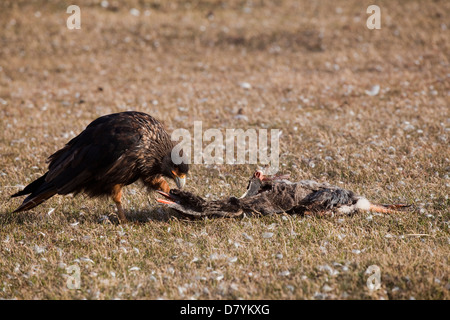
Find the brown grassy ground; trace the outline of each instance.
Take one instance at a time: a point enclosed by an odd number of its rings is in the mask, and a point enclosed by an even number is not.
[[[449,221],[450,157],[449,72],[450,40],[448,28],[449,1],[376,1],[382,11],[382,30],[366,29],[366,8],[372,2],[356,1],[207,1],[111,1],[106,9],[97,0],[81,1],[82,30],[66,29],[68,1],[1,1],[0,11],[0,298],[37,299],[85,298],[90,299],[190,299],[316,299],[320,298],[383,299],[449,299]],[[171,212],[160,207],[140,185],[128,186],[125,195],[128,215],[148,222],[121,226],[98,222],[101,217],[115,212],[109,201],[57,196],[28,213],[10,214],[20,201],[8,197],[47,169],[44,160],[98,116],[125,110],[145,111],[162,120],[169,129],[192,128],[194,119],[203,121],[203,128],[281,128],[281,170],[296,179],[311,178],[345,186],[381,203],[404,202],[415,204],[414,212],[393,216],[362,215],[338,218],[268,217],[237,220],[188,221],[170,218]],[[187,188],[202,195],[241,195],[255,166],[247,165],[193,166]],[[381,289],[371,292],[366,285],[368,266],[377,264],[381,271]],[[67,266],[81,266],[81,289],[75,290],[66,288]],[[381,85],[380,93],[374,97],[364,93],[374,85]],[[234,119],[240,108],[249,120]],[[250,82],[252,89],[242,89],[240,82]],[[140,10],[140,16],[129,14],[132,7]],[[274,233],[271,238],[261,237],[266,232]]]

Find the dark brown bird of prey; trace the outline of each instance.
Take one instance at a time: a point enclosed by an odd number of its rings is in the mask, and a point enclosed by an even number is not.
[[[407,205],[374,205],[365,198],[345,189],[325,183],[321,183],[309,180],[294,182],[287,180],[287,176],[266,176],[260,171],[256,171],[250,180],[245,194],[241,198],[231,197],[219,200],[208,201],[189,192],[176,189],[172,189],[169,193],[158,191],[166,199],[158,199],[158,201],[186,215],[194,217],[237,217],[247,213],[255,213],[263,215],[269,215],[282,213],[324,216],[336,214],[347,215],[360,211],[369,211],[383,213],[396,213],[399,208],[407,207]]]
[[[111,196],[117,206],[120,222],[127,222],[121,204],[122,188],[140,179],[149,189],[169,192],[170,188],[164,177],[174,179],[179,189],[184,186],[189,167],[184,161],[177,165],[172,160],[171,153],[174,145],[164,127],[159,121],[147,114],[139,112],[129,111],[102,116],[93,121],[77,136],[71,140],[61,149],[48,158],[48,171],[42,176],[28,185],[23,190],[11,195],[14,197],[28,195],[23,202],[14,212],[30,210],[56,194],[66,195],[72,193],[77,194],[83,192],[92,197]]]

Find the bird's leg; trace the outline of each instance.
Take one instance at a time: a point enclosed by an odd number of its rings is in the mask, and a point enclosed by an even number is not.
[[[159,176],[160,177],[152,177],[148,179],[144,180],[145,185],[149,188],[155,190],[160,190],[166,193],[169,193],[170,191],[170,187],[168,183],[164,178]]]
[[[119,219],[120,223],[126,223],[127,221],[121,204],[122,190],[122,185],[116,184],[113,188],[112,194],[112,198],[115,203],[117,207]]]
[[[402,213],[402,211],[396,209],[406,208],[410,206],[408,205],[403,204],[391,205],[377,205],[371,204],[369,210],[370,212],[374,212],[388,214],[395,214]]]

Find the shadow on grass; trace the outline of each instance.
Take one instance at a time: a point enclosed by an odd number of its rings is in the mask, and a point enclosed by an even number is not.
[[[173,219],[182,220],[191,220],[174,210],[168,209],[163,209],[158,207],[148,210],[125,210],[125,215],[128,221],[128,222],[140,224],[147,223],[152,221],[157,222],[166,222]],[[113,213],[109,213],[108,215],[104,215],[99,218],[99,222],[107,222],[106,219],[107,219],[112,223],[117,224],[119,223],[117,214]]]
[[[81,224],[87,223],[110,224],[120,225],[117,214],[102,210],[101,212],[80,215],[78,211],[69,211],[63,212],[55,210],[51,217],[45,214],[29,211],[14,213],[11,211],[0,211],[0,226],[13,224],[20,225],[39,223],[39,221],[48,222],[48,219],[53,219],[52,223],[65,223],[69,224],[77,222]],[[173,210],[169,209],[155,208],[144,210],[125,210],[125,214],[128,221],[130,223],[142,224],[154,221],[155,222],[166,222],[172,219],[183,220],[193,220]]]
[[[12,213],[12,211],[3,211],[1,212],[0,213],[0,226],[11,224],[24,224],[32,222],[36,220],[36,218],[39,219],[39,216],[30,212]]]

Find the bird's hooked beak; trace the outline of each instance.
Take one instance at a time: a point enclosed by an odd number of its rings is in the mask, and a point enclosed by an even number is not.
[[[175,179],[178,188],[181,189],[183,188],[186,182],[186,178],[185,176],[183,177],[176,177],[176,181]]]
[[[184,174],[178,174],[177,172],[173,171],[171,172],[173,173],[175,180],[176,184],[179,189],[182,189],[184,186],[186,182],[186,175]]]

